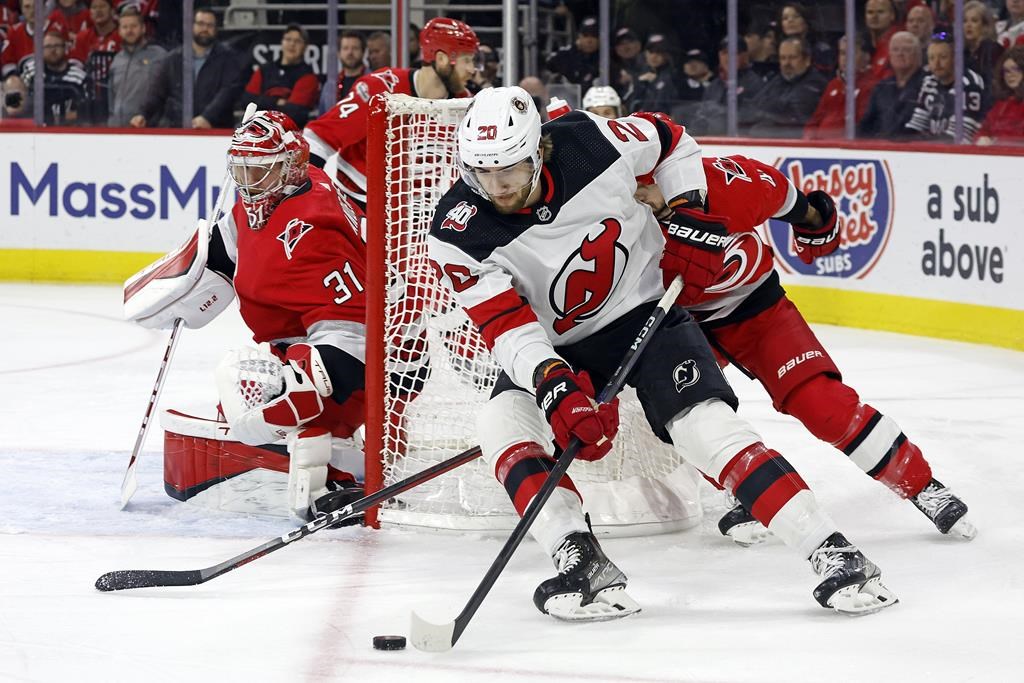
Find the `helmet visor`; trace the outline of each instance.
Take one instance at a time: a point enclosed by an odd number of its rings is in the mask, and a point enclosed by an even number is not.
[[[535,154],[507,167],[492,169],[470,167],[461,162],[463,178],[477,193],[492,201],[515,196],[527,189],[532,190],[539,176],[541,165]]]

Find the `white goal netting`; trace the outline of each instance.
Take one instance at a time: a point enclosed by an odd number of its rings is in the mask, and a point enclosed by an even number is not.
[[[384,345],[385,381],[378,397],[370,387],[367,401],[383,403],[385,428],[381,444],[367,443],[367,469],[379,468],[385,486],[476,445],[476,414],[485,401],[500,371],[471,322],[433,275],[427,256],[426,239],[435,205],[458,178],[455,131],[470,101],[466,100],[426,100],[392,94],[370,125],[384,126],[382,135],[372,136],[368,154],[383,162],[384,182],[369,194],[370,242],[377,240],[377,259],[382,250],[384,262],[369,264],[387,275],[380,309],[369,314],[383,316],[383,338],[369,341]],[[612,454],[595,463],[576,461],[569,470],[598,533],[638,534],[670,531],[693,525],[700,519],[696,473],[681,461],[677,454],[654,436],[633,393],[629,390],[621,395],[621,426]],[[494,530],[512,529],[518,519],[502,486],[496,481],[491,466],[482,458],[405,493],[380,508],[380,522],[445,529]],[[418,368],[422,368],[421,352],[429,358],[429,376],[419,393],[413,391]],[[375,220],[383,203],[383,225],[374,225]]]

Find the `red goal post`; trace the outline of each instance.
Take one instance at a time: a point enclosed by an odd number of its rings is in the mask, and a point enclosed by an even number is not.
[[[367,153],[367,293],[368,297],[366,370],[366,487],[368,493],[476,445],[475,413],[487,398],[500,370],[468,318],[434,276],[426,257],[426,238],[437,202],[458,178],[456,129],[471,99],[429,100],[399,95],[378,95],[371,101]],[[664,532],[693,526],[701,518],[696,473],[652,434],[635,397],[630,390],[621,395],[621,426],[612,454],[597,462],[574,461],[570,471],[598,533],[628,535]],[[480,459],[417,488],[367,514],[368,525],[395,524],[436,529],[509,530],[518,518],[486,459]],[[429,358],[429,374],[422,358]]]

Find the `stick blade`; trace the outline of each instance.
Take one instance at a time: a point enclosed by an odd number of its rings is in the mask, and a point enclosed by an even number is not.
[[[454,621],[441,625],[437,625],[424,620],[415,612],[411,612],[410,639],[416,649],[427,652],[445,652],[451,650],[454,644],[454,633],[455,625]]]
[[[121,494],[120,509],[124,510],[130,500],[137,490],[137,484],[134,469],[131,465],[125,475],[121,488]]]
[[[95,581],[95,588],[100,591],[105,592],[148,587],[187,586],[202,583],[204,579],[200,570],[171,571],[159,570],[118,570],[103,574]]]

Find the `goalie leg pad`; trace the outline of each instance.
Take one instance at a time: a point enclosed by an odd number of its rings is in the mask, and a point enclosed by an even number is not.
[[[307,519],[313,502],[329,493],[326,486],[329,462],[331,455],[331,433],[325,429],[313,428],[295,432],[288,437],[288,447],[290,459],[288,489],[288,505],[293,514],[302,519]]]

